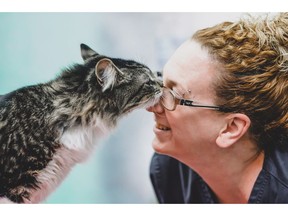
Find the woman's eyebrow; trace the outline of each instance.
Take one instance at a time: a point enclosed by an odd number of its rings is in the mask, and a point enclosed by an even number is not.
[[[178,85],[177,82],[176,82],[172,80],[166,79],[164,82],[164,86],[168,87],[169,88],[170,88],[174,87]]]

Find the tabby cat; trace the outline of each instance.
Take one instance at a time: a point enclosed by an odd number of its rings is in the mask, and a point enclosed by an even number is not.
[[[58,77],[50,82],[24,87],[0,97],[0,203],[37,203],[43,201],[61,182],[75,164],[85,160],[93,148],[97,139],[116,126],[119,119],[136,108],[149,106],[156,102],[160,96],[161,84],[149,68],[135,61],[107,57],[97,53],[86,45],[81,44],[81,53],[84,63],[75,65],[62,71]]]

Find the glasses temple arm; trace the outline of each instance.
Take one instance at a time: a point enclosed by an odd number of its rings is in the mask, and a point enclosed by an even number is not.
[[[214,109],[225,112],[229,111],[229,110],[223,107],[216,106],[202,105],[197,105],[193,104],[193,101],[182,99],[181,99],[179,103],[181,105],[195,107],[209,108]]]

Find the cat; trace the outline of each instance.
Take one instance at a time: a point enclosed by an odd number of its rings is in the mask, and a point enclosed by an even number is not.
[[[95,145],[96,141],[116,126],[120,118],[137,108],[151,106],[159,100],[161,92],[162,84],[147,66],[135,61],[109,57],[99,54],[86,45],[81,43],[81,54],[84,64],[77,64],[63,70],[59,76],[49,82],[21,88],[0,97],[0,203],[36,203],[43,202],[47,197],[62,181],[76,163],[83,162],[88,156]]]

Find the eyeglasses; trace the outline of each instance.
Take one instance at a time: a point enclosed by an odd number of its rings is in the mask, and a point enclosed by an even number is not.
[[[164,86],[162,92],[161,99],[160,97],[160,102],[166,110],[173,111],[175,110],[177,105],[181,105],[185,106],[196,107],[211,109],[212,109],[223,112],[227,112],[228,110],[227,108],[216,106],[206,105],[194,104],[194,101],[184,99],[179,96],[178,93],[175,92],[171,89]]]

